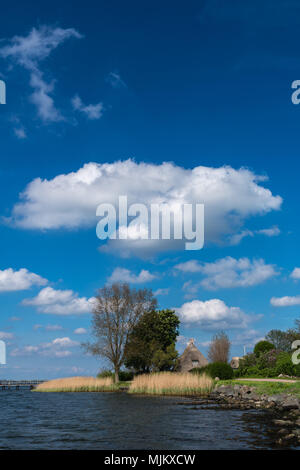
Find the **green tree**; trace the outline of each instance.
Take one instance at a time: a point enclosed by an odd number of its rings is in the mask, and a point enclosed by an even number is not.
[[[156,370],[172,370],[176,367],[178,355],[175,346],[176,339],[179,333],[178,329],[180,322],[174,311],[168,310],[152,310],[143,314],[129,335],[125,350],[125,366],[133,368],[138,372],[150,372]]]
[[[258,358],[260,355],[261,354],[271,350],[275,349],[275,348],[274,344],[273,344],[268,341],[264,340],[257,342],[254,348],[254,353]]]
[[[296,320],[296,329],[290,329],[286,331],[278,330],[272,330],[265,336],[266,340],[270,342],[274,345],[275,349],[287,352],[291,351],[291,346],[293,341],[297,339],[300,339],[300,332],[299,327],[297,323],[298,320]],[[299,323],[300,325],[300,320]]]

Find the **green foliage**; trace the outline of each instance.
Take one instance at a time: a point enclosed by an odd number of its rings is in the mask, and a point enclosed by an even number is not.
[[[295,369],[295,365],[292,363],[291,356],[288,352],[283,352],[279,354],[279,355],[276,362],[276,367],[275,367],[277,375],[283,374],[284,375],[290,375],[290,376],[294,375]]]
[[[294,365],[294,374],[296,377],[300,377],[300,364],[296,364],[298,365]]]
[[[264,341],[260,341],[255,345],[254,349],[254,353],[258,358],[260,355],[261,354],[274,349],[274,344],[273,344],[268,341],[262,340]]]
[[[124,382],[128,382],[133,380],[134,375],[132,371],[128,371],[120,370],[119,373],[119,381]]]
[[[176,370],[176,369],[178,365],[178,353],[175,348],[175,344],[170,344],[172,345],[167,346],[165,350],[160,349],[154,352],[152,360],[153,360],[153,365],[155,370],[160,371],[169,371]]]
[[[200,367],[191,369],[189,372],[193,374],[197,374],[202,375],[204,373],[208,373],[208,365],[206,366]]]
[[[176,339],[179,333],[179,326],[180,322],[178,317],[173,310],[154,310],[144,313],[129,335],[125,350],[125,367],[132,368],[137,372],[144,372],[148,373],[152,371],[173,370],[177,367],[178,355],[175,349],[175,345]]]
[[[108,370],[104,370],[100,372],[99,372],[97,376],[97,378],[103,378],[114,377],[114,373],[112,371]]]
[[[206,374],[213,378],[217,377],[222,380],[228,380],[233,378],[234,374],[233,370],[229,364],[222,362],[213,362],[215,363],[211,363],[206,366],[199,368],[195,368],[190,371],[191,373],[196,374]]]
[[[232,379],[233,377],[233,371],[232,367],[228,364],[223,362],[215,362],[208,365],[208,372],[209,374],[212,378],[219,377],[219,379],[224,380]]]
[[[134,375],[132,371],[128,371],[120,370],[119,373],[119,381],[123,382],[130,381],[133,379],[133,375]],[[108,370],[102,370],[97,376],[97,378],[105,378],[110,377],[114,378],[115,374],[112,371]]]

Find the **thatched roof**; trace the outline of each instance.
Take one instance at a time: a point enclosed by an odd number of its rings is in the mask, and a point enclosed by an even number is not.
[[[191,339],[188,344],[182,355],[181,355],[179,359],[180,365],[180,371],[185,372],[197,367],[202,367],[207,365],[208,361],[205,357],[198,349],[195,345],[193,339]]]

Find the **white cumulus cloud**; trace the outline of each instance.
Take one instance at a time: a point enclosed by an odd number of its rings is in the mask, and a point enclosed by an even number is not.
[[[300,279],[300,268],[297,267],[296,266],[290,275],[291,278],[294,279]]]
[[[48,283],[48,281],[40,276],[27,270],[26,268],[22,268],[18,270],[15,270],[11,268],[8,268],[4,270],[0,270],[0,292],[14,291],[25,290],[30,288],[33,286],[42,286]]]
[[[272,297],[270,301],[271,305],[275,306],[276,307],[284,307],[291,306],[300,305],[300,295],[296,296],[290,296],[276,297]]]
[[[86,334],[87,332],[87,330],[85,328],[81,327],[78,328],[74,330],[74,334],[80,335],[82,334]]]
[[[229,307],[221,299],[212,299],[207,301],[195,300],[184,303],[181,307],[176,309],[182,322],[188,324],[198,326],[206,330],[211,330],[235,328],[247,328],[249,324],[253,319],[253,318],[246,314],[238,307]]]
[[[237,170],[227,166],[216,168],[199,166],[189,170],[171,163],[157,164],[139,163],[129,160],[103,164],[88,163],[77,171],[66,174],[61,174],[50,180],[37,178],[30,182],[21,194],[19,202],[15,204],[9,221],[19,227],[27,229],[65,229],[95,226],[98,220],[95,215],[97,206],[101,203],[111,203],[117,208],[119,195],[127,195],[129,205],[133,203],[143,203],[149,208],[151,203],[165,203],[172,207],[185,204],[205,203],[205,243],[217,242],[239,231],[248,217],[259,215],[263,215],[271,211],[280,209],[282,201],[281,197],[272,195],[271,191],[262,185],[264,179],[249,170],[242,168]],[[134,250],[138,253],[152,247],[154,250],[169,249],[182,246],[181,240],[174,240],[173,244],[168,240],[136,240],[133,235],[133,240],[111,240],[104,248],[126,255],[128,250]]]
[[[66,315],[90,313],[93,307],[94,298],[79,297],[78,295],[71,290],[56,290],[51,287],[46,287],[40,291],[36,297],[29,299],[24,299],[22,303],[27,306],[36,306],[39,312],[44,313],[62,315]]]
[[[278,274],[274,265],[268,264],[267,265],[263,259],[256,259],[252,260],[245,258],[236,259],[229,256],[210,263],[200,263],[194,259],[187,262],[176,265],[174,268],[185,273],[201,273],[203,278],[196,286],[189,282],[184,286],[189,289],[194,289],[202,286],[204,288],[213,290],[220,288],[248,287],[262,283]]]

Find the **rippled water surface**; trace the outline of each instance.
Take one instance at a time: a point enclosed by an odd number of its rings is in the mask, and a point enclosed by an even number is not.
[[[254,410],[250,411],[211,409],[202,409],[198,406],[190,406],[190,401],[179,398],[159,397],[144,397],[128,395],[124,393],[36,393],[25,391],[0,391],[0,449],[125,449],[163,449],[184,450],[195,449],[264,449],[273,447],[274,437],[269,427],[270,421],[265,412]]]

